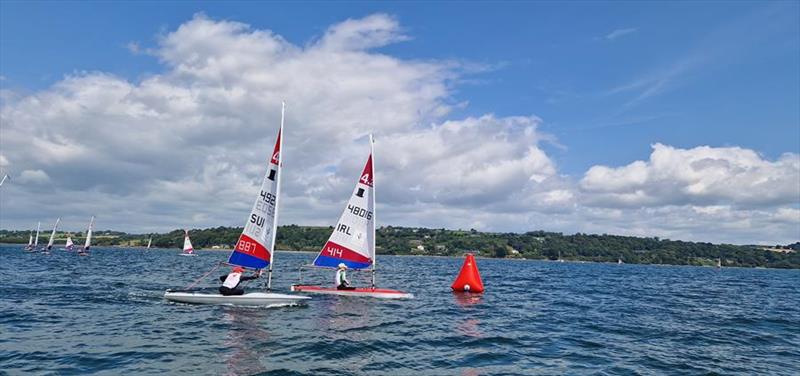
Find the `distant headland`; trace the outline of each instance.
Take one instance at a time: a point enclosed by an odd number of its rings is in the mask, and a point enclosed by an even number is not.
[[[717,244],[664,239],[656,237],[635,237],[603,234],[599,235],[578,233],[570,235],[555,232],[535,231],[523,233],[492,233],[473,230],[453,230],[387,226],[377,229],[377,250],[378,254],[402,255],[458,256],[468,251],[484,257],[624,263],[633,264],[657,264],[711,266],[719,264],[723,267],[741,267],[800,268],[800,242],[787,245],[773,245],[769,246]],[[96,246],[111,246],[144,247],[152,237],[152,246],[162,248],[180,248],[183,244],[183,230],[177,229],[167,233],[133,234],[116,231],[95,231],[94,242]],[[297,251],[317,251],[330,235],[332,227],[288,225],[277,228],[277,249]],[[193,245],[197,248],[231,249],[242,232],[242,227],[217,227],[189,230]],[[0,243],[28,243],[29,231],[0,230]],[[63,242],[68,235],[80,245],[82,233],[58,232],[56,242]]]

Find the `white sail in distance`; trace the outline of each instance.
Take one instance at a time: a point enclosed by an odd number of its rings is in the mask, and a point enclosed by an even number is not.
[[[85,244],[83,248],[84,251],[88,251],[91,245],[91,242],[94,224],[95,217],[93,216],[92,216],[88,227],[87,232]]]
[[[46,248],[49,251],[52,247],[54,243],[54,239],[58,226],[58,225],[60,222],[60,218],[58,218],[51,233],[51,235],[49,239],[48,244]]]

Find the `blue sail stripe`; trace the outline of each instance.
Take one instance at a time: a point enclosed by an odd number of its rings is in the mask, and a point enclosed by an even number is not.
[[[348,268],[353,269],[363,269],[367,268],[371,266],[371,262],[357,262],[349,260],[346,260],[328,256],[318,255],[314,262],[314,266],[325,267],[336,268],[339,263],[344,263]]]
[[[230,256],[228,262],[229,264],[238,265],[244,267],[256,269],[262,269],[268,266],[269,262],[259,258],[238,251],[234,251]]]

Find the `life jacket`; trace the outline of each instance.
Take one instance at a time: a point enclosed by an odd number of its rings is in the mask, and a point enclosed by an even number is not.
[[[348,282],[346,278],[346,271],[344,270],[339,269],[336,273],[335,280],[335,285],[338,286],[342,284],[343,283]]]
[[[223,286],[233,289],[237,287],[239,285],[242,274],[243,273],[235,272],[231,272],[226,278],[224,282],[223,281]]]

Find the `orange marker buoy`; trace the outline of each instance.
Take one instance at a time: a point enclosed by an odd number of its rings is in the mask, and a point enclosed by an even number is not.
[[[451,287],[454,291],[467,292],[482,293],[484,289],[474,256],[471,254],[467,254],[465,261],[458,276]]]

